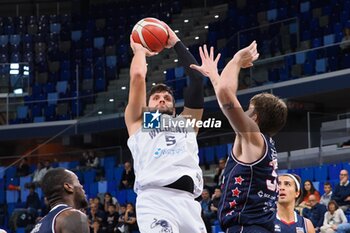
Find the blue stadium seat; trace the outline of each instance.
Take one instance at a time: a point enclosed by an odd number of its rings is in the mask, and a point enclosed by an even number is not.
[[[2,47],[7,46],[9,39],[8,35],[0,35],[0,46]]]
[[[82,183],[83,185],[84,181],[84,176],[82,171],[76,170],[74,172],[77,176],[81,184]]]
[[[98,191],[98,183],[96,182],[92,182],[94,183],[90,183],[89,190],[90,197],[97,197]]]
[[[114,169],[114,181],[115,179],[118,184],[119,184],[121,180],[123,171],[124,171],[124,168],[122,167],[117,167],[115,168]]]
[[[304,75],[313,75],[314,73],[314,64],[310,62],[306,62],[306,64],[305,62],[303,67],[304,73]]]
[[[296,62],[294,63],[299,64],[304,64],[306,59],[306,55],[305,52],[298,52],[300,53],[296,53],[295,58],[296,58]]]
[[[221,145],[215,146],[215,152],[218,159],[225,158],[227,157],[227,148],[226,144]]]
[[[107,191],[107,181],[99,181],[98,184],[98,193],[106,193]]]
[[[14,190],[6,190],[6,199],[7,203],[17,203],[18,201],[19,196],[19,192]]]
[[[29,194],[29,189],[22,187],[24,188],[21,187],[20,197],[23,202],[27,200],[26,199]]]
[[[342,61],[341,66],[343,69],[349,68],[350,66],[350,54],[344,54],[342,57]]]
[[[51,23],[50,26],[50,32],[53,33],[60,33],[61,29],[61,24],[59,23]]]
[[[105,168],[105,176],[106,180],[110,181],[113,180],[114,180],[114,168]]]
[[[34,116],[33,122],[36,123],[45,122],[45,117],[41,116],[36,116],[35,118]]]
[[[65,94],[67,90],[68,83],[65,79],[64,81],[58,81],[56,85],[56,89],[57,93],[61,93]]]
[[[96,171],[94,170],[89,170],[85,172],[84,171],[83,177],[84,175],[84,184],[89,183],[93,183],[95,179],[96,175]]]
[[[59,94],[56,92],[51,92],[53,93],[48,93],[48,99],[47,97],[48,105],[57,105],[57,102],[59,98]]]
[[[114,168],[116,164],[116,160],[115,156],[106,156],[108,157],[104,157],[103,164],[104,167],[107,168]]]
[[[95,80],[95,91],[98,92],[106,91],[106,80],[103,78],[99,78]]]
[[[211,147],[204,147],[204,152],[205,160],[206,164],[214,164],[215,162],[215,147],[209,146]]]
[[[64,168],[69,169],[69,162],[60,162],[59,161],[58,166]]]
[[[4,166],[0,166],[0,179],[3,179],[5,175],[5,167]]]
[[[119,184],[120,183],[118,183],[114,180],[107,180],[107,192],[111,192],[109,193],[116,192],[118,190]]]
[[[168,82],[173,80],[175,79],[175,70],[174,68],[170,68],[166,70],[166,80],[167,82],[172,83],[174,82]]]
[[[328,167],[327,165],[324,165],[320,166],[314,167],[314,173],[315,181],[321,181],[319,182],[326,181],[328,178]]]
[[[199,148],[198,154],[199,160],[199,164],[202,165],[205,163],[204,156],[204,149],[203,148]]]
[[[328,34],[330,35],[325,35],[323,38],[323,44],[326,45],[330,45],[335,43],[335,35],[333,34]]]
[[[26,232],[26,228],[22,227],[17,227],[16,229],[16,233],[25,233]]]
[[[320,47],[322,45],[321,42],[320,38],[314,38],[312,41],[312,46],[310,47],[315,48]]]
[[[343,162],[342,167],[343,165],[343,169],[348,170],[346,171],[350,172],[350,162]]]
[[[28,106],[18,106],[17,109],[17,118],[20,119],[26,119],[28,115]]]
[[[297,168],[295,169],[289,169],[289,173],[294,174],[295,174],[301,177],[301,170],[303,169]]]
[[[115,67],[117,64],[117,57],[115,56],[106,56],[106,66],[109,67]]]
[[[15,35],[10,35],[10,44],[12,45],[16,45],[18,46],[20,44],[21,40],[21,36],[17,34],[13,34]]]
[[[342,164],[340,163],[336,164],[331,164],[328,166],[329,176],[329,180],[336,180],[338,179],[339,181],[339,176],[340,172],[342,169]]]
[[[0,180],[0,191],[1,189],[0,194],[0,205],[5,203],[5,190],[4,192],[5,188],[5,181],[2,177]]]
[[[70,169],[74,169],[78,167],[79,165],[79,161],[70,161],[68,164],[68,168]]]
[[[268,10],[267,13],[267,20],[270,21],[275,21],[277,18],[277,9],[270,9],[272,10]]]
[[[75,30],[77,31],[72,31],[71,33],[71,37],[72,41],[79,41],[81,39],[82,35],[82,31],[80,30]]]
[[[135,206],[137,195],[132,189],[128,189],[126,190],[127,192],[127,202],[130,203],[131,203]]]
[[[184,71],[184,67],[176,67],[174,71],[175,73],[175,78],[182,78],[184,76],[185,72]]]
[[[116,197],[120,205],[121,204],[126,204],[127,202],[127,190],[120,190],[116,193]]]
[[[314,179],[314,171],[313,167],[305,167],[307,168],[302,168],[301,171],[301,175],[300,173],[302,181],[309,180],[313,181]]]
[[[310,2],[308,1],[306,2],[301,2],[300,5],[300,11],[301,13],[308,12],[309,12],[310,8]]]
[[[289,26],[289,32],[290,34],[294,34],[298,32],[298,24],[296,23],[291,23]]]
[[[94,40],[93,45],[94,43],[94,48],[101,49],[104,47],[105,42],[105,38],[103,37],[98,37],[94,38]]]
[[[327,70],[327,59],[325,58],[320,58],[322,59],[317,59],[316,62],[315,70],[317,74],[321,73],[325,73]]]

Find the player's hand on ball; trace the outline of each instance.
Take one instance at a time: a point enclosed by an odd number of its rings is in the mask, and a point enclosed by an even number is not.
[[[138,51],[140,51],[144,53],[145,53],[145,55],[149,57],[152,56],[156,55],[159,53],[149,51],[149,50],[144,47],[140,44],[135,42],[134,41],[131,35],[130,36],[130,46],[134,54]]]
[[[247,68],[253,66],[253,61],[257,60],[259,56],[259,54],[257,51],[257,45],[256,41],[253,41],[249,46],[244,48],[240,50],[234,55],[233,60],[238,63],[241,68]]]
[[[168,25],[164,23],[166,26],[167,32],[168,30],[169,37],[167,41],[167,43],[165,47],[166,48],[170,48],[174,47],[175,44],[179,41],[180,41],[180,40],[176,34]]]

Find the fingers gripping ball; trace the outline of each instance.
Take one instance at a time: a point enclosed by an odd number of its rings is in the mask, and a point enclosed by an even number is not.
[[[141,20],[140,20],[134,27],[132,31],[132,37],[135,42],[140,44],[144,47],[153,52],[159,52],[163,50],[167,43],[168,38],[169,36],[166,25],[165,23],[155,18],[145,18]]]

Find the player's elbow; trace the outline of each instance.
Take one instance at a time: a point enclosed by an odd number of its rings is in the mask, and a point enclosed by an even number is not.
[[[236,92],[233,88],[229,87],[231,86],[219,84],[216,89],[216,92],[218,99],[225,100],[229,99],[234,93],[235,96]]]
[[[131,81],[136,80],[142,79],[144,80],[146,76],[146,72],[145,69],[141,68],[141,67],[137,68],[134,68],[130,70],[130,73]]]

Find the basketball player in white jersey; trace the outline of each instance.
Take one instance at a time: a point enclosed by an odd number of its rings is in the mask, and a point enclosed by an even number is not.
[[[146,75],[147,71],[146,56],[156,55],[130,39],[130,44],[134,54],[130,68],[130,87],[128,104],[125,113],[125,120],[129,135],[128,144],[134,160],[134,166],[136,178],[134,188],[137,194],[136,211],[139,228],[142,233],[157,233],[161,232],[174,233],[205,233],[206,229],[201,216],[201,208],[199,203],[193,200],[201,194],[203,187],[202,171],[199,166],[198,147],[196,139],[197,129],[181,127],[158,128],[145,131],[142,127],[143,121],[143,111],[147,108],[154,111],[154,119],[159,117],[158,113],[162,114],[162,118],[169,120],[175,119],[175,100],[171,89],[162,83],[152,87],[147,100],[146,95]],[[174,48],[178,56],[179,61],[184,67],[189,78],[189,84],[184,95],[184,110],[175,120],[183,120],[187,117],[196,120],[201,120],[204,104],[202,78],[200,73],[189,68],[190,64],[197,63],[192,55],[171,29],[167,27],[169,34],[167,48]]]

